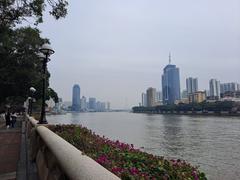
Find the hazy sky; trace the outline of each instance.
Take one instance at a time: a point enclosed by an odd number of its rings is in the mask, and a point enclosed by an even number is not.
[[[149,87],[161,88],[161,76],[163,68],[168,62],[168,53],[172,52],[172,63],[177,65],[180,69],[181,89],[185,89],[185,79],[190,76],[198,77],[200,89],[208,89],[209,78],[216,78],[223,82],[240,82],[240,0],[234,0],[162,0],[75,0],[69,2],[68,14],[66,18],[59,21],[45,15],[44,23],[40,25],[43,36],[49,38],[52,46],[55,50],[55,54],[51,58],[51,62],[47,64],[51,74],[50,84],[65,101],[71,100],[73,84],[78,83],[81,88],[81,96],[94,97],[101,101],[110,101],[113,108],[124,108],[136,105],[141,101],[141,94]]]

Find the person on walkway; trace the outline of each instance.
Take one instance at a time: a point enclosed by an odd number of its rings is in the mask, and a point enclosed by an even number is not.
[[[7,129],[10,127],[11,119],[10,113],[10,109],[8,108],[7,107],[7,112],[5,114],[6,125]]]
[[[11,115],[11,126],[13,129],[16,122],[17,116],[16,112],[13,112]]]

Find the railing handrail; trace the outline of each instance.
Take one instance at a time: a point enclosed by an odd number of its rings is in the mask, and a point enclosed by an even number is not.
[[[47,128],[41,125],[37,124],[38,121],[31,117],[27,116],[32,125],[35,127],[37,132],[45,144],[51,152],[55,157],[59,165],[63,171],[67,176],[69,179],[78,180],[86,179],[93,180],[118,180],[121,179],[109,171],[92,159],[86,155],[85,155],[79,150],[75,147],[53,132]]]

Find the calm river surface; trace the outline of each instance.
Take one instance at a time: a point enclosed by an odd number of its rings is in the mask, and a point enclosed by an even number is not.
[[[127,143],[132,144],[139,148],[144,147],[143,151],[171,158],[178,158],[186,160],[194,165],[199,165],[201,170],[205,172],[210,180],[219,180],[223,179],[234,180],[240,179],[240,117],[217,117],[195,116],[163,115],[157,115],[137,114],[125,112],[109,112],[107,113],[70,113],[63,115],[56,115],[48,116],[49,123],[72,124],[80,124],[92,130],[113,140],[120,140]]]

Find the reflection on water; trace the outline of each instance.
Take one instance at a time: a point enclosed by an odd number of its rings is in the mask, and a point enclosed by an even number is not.
[[[115,113],[69,113],[65,115],[48,116],[48,120],[50,123],[71,124],[81,124],[101,135],[104,135],[114,140],[120,140],[128,143],[133,144],[137,147],[143,147],[145,151],[158,155],[162,155],[171,158],[177,158],[184,159],[195,165],[200,165],[200,167],[207,175],[211,179],[217,180],[220,179],[227,179],[231,180],[240,179],[240,172],[239,168],[240,162],[240,139],[240,119],[231,117],[217,117],[195,116],[161,115],[157,115],[137,114],[121,112]]]

